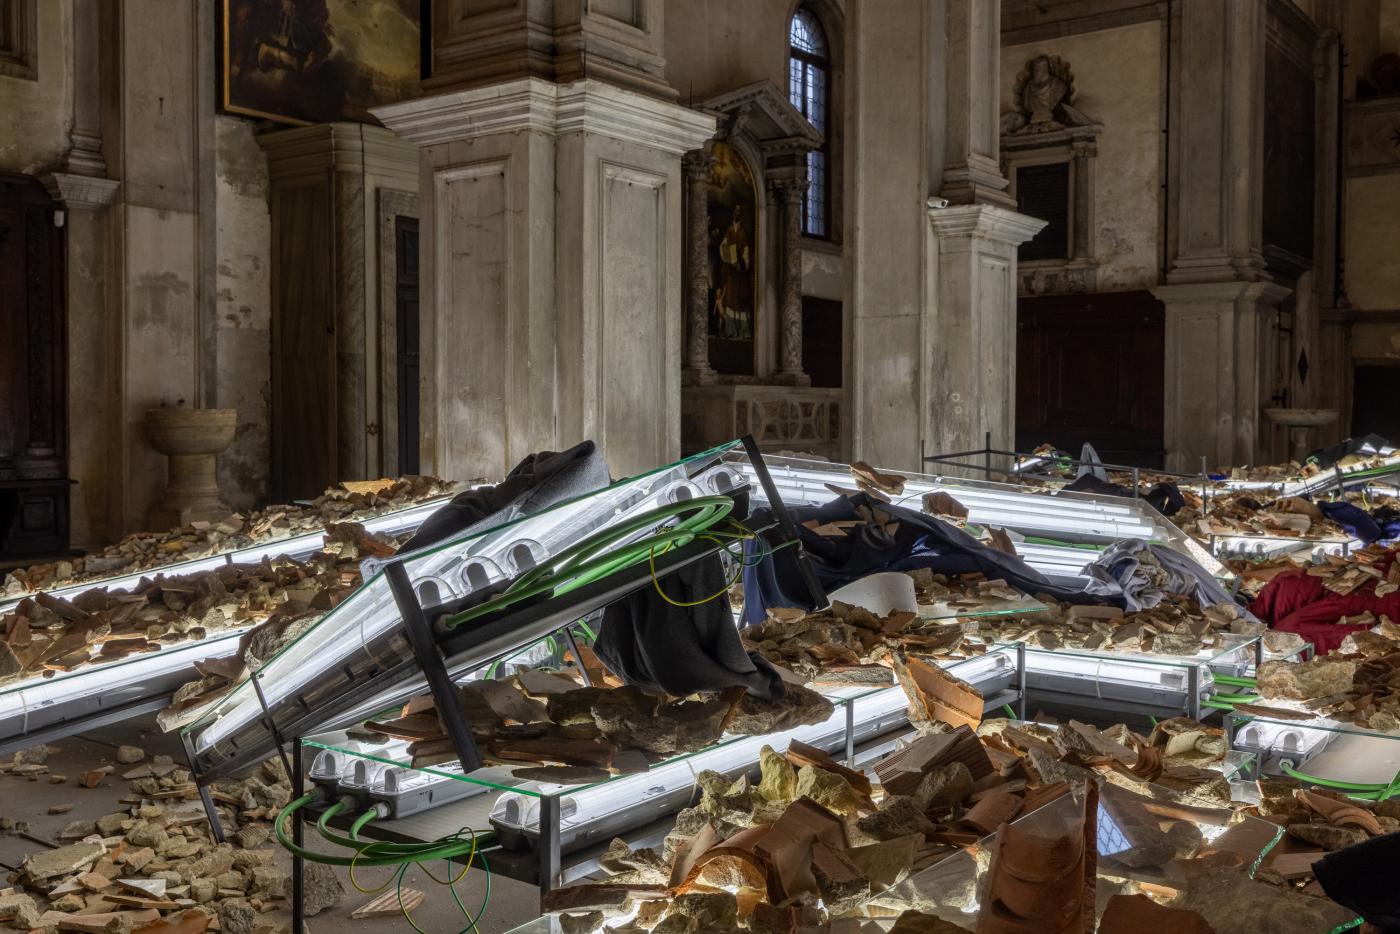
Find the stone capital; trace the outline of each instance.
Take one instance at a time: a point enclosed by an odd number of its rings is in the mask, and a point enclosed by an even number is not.
[[[118,180],[94,176],[65,173],[53,173],[42,177],[41,181],[51,197],[60,202],[68,209],[100,209],[112,203],[121,184]]]
[[[532,131],[558,135],[580,132],[642,145],[678,155],[698,148],[715,135],[715,116],[592,79],[585,79],[562,85],[531,77],[373,108],[374,115],[396,134],[420,146],[430,146],[497,133]]]
[[[933,231],[940,238],[966,237],[996,241],[1015,247],[1028,240],[1045,227],[1047,222],[997,205],[985,204],[953,205],[939,208],[931,198],[928,209],[928,214]]]
[[[1174,306],[1225,305],[1238,306],[1244,304],[1276,305],[1291,295],[1291,290],[1275,283],[1263,280],[1246,281],[1200,282],[1158,285],[1150,289],[1151,293],[1166,305],[1166,312],[1170,315]]]

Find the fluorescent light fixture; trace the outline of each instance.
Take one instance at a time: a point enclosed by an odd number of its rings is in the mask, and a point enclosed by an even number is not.
[[[191,677],[194,662],[208,658],[226,657],[234,653],[244,629],[222,633],[198,642],[186,642],[156,651],[102,664],[91,665],[47,678],[39,675],[9,685],[0,691],[0,739],[11,739],[63,723],[80,722],[82,718],[133,703],[170,694]]]
[[[659,504],[692,498],[714,489],[733,489],[740,475],[734,466],[721,464],[718,450],[613,485],[545,511],[398,557],[420,594],[445,602],[462,598],[499,582],[532,562],[539,564],[599,530],[623,522]],[[262,684],[268,705],[275,711],[296,696],[299,700],[288,708],[289,716],[298,716],[305,705],[315,710],[327,696],[342,702],[356,681],[413,665],[413,654],[402,631],[399,611],[383,573],[374,573],[356,593],[325,616],[313,628],[264,666]],[[205,768],[209,761],[222,762],[266,740],[253,729],[263,714],[252,688],[244,684],[190,728],[196,760]],[[472,657],[448,659],[455,671],[475,666],[478,653],[489,662],[498,641],[515,639],[515,633],[472,649]],[[517,635],[525,642],[534,642],[540,635],[525,627]],[[404,675],[405,686],[423,679],[416,669]],[[642,529],[626,540],[642,540],[652,530]],[[214,749],[220,743],[230,743],[222,752]]]
[[[90,590],[129,590],[138,586],[141,580],[158,576],[170,577],[185,576],[210,571],[228,564],[257,564],[266,558],[281,557],[302,558],[320,550],[324,544],[324,529],[184,561],[176,562],[104,578],[99,578],[45,591],[53,596],[70,600]],[[416,528],[430,515],[448,501],[449,497],[439,497],[399,510],[383,514],[360,523],[369,533],[396,535]],[[0,613],[4,613],[31,594],[0,600]]]
[[[1280,772],[1282,763],[1287,763],[1296,770],[1303,770],[1308,762],[1325,748],[1334,736],[1335,722],[1323,720],[1317,725],[1331,728],[1325,729],[1254,719],[1235,730],[1235,749],[1253,753],[1258,757],[1261,769],[1276,773]]]

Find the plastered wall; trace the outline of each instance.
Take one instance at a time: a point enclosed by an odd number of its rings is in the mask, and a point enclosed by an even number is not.
[[[72,0],[44,0],[37,4],[38,30],[37,81],[0,75],[0,118],[4,127],[0,132],[0,171],[34,174],[53,169],[68,149],[68,137],[72,123],[73,80],[71,70],[72,42]]]
[[[1094,199],[1094,254],[1098,264],[1098,291],[1119,291],[1146,288],[1157,283],[1159,265],[1161,94],[1161,26],[1154,21],[1002,48],[1001,69],[1002,112],[1012,109],[1016,76],[1030,58],[1042,53],[1062,56],[1071,65],[1075,81],[1075,106],[1103,128],[1099,136]]]

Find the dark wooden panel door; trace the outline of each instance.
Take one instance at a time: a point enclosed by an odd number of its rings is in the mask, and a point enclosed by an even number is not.
[[[68,515],[66,375],[67,351],[65,317],[64,236],[55,221],[58,206],[35,178],[0,173],[0,561],[66,553],[68,546]]]
[[[400,474],[415,474],[420,472],[420,414],[419,379],[420,375],[419,300],[419,223],[417,218],[398,216],[395,222],[396,248],[396,276],[397,414],[398,462]]]
[[[1164,456],[1164,318],[1162,304],[1146,291],[1020,299],[1018,305],[1016,446],[1025,451],[1045,441],[1076,454],[1085,441],[1092,443],[1104,461],[1160,467]]]
[[[273,198],[273,278],[271,439],[272,443],[272,497],[279,502],[315,497],[338,480],[337,443],[336,323],[332,289],[334,246],[332,242],[330,187],[319,182],[281,191]]]
[[[803,296],[802,303],[803,331],[803,366],[814,387],[839,388],[843,385],[843,319],[842,302],[808,296]]]

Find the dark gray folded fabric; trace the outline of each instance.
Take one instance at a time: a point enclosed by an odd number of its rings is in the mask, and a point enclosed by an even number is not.
[[[1387,932],[1400,931],[1400,888],[1396,884],[1396,872],[1400,865],[1400,833],[1390,833],[1328,854],[1313,864],[1312,869],[1323,889],[1332,900],[1355,911],[1369,923]]]
[[[624,683],[658,689],[676,697],[740,686],[756,697],[769,700],[783,695],[781,677],[762,657],[744,650],[729,603],[723,569],[719,557],[711,556],[665,576],[658,584],[671,600],[681,604],[701,602],[693,606],[677,606],[663,598],[652,584],[606,607],[595,651],[600,660]]]
[[[591,439],[562,452],[540,452],[529,455],[516,466],[501,484],[464,491],[430,516],[400,549],[403,554],[462,535],[491,528],[522,516],[534,514],[557,504],[607,486],[610,482],[607,463]]]

